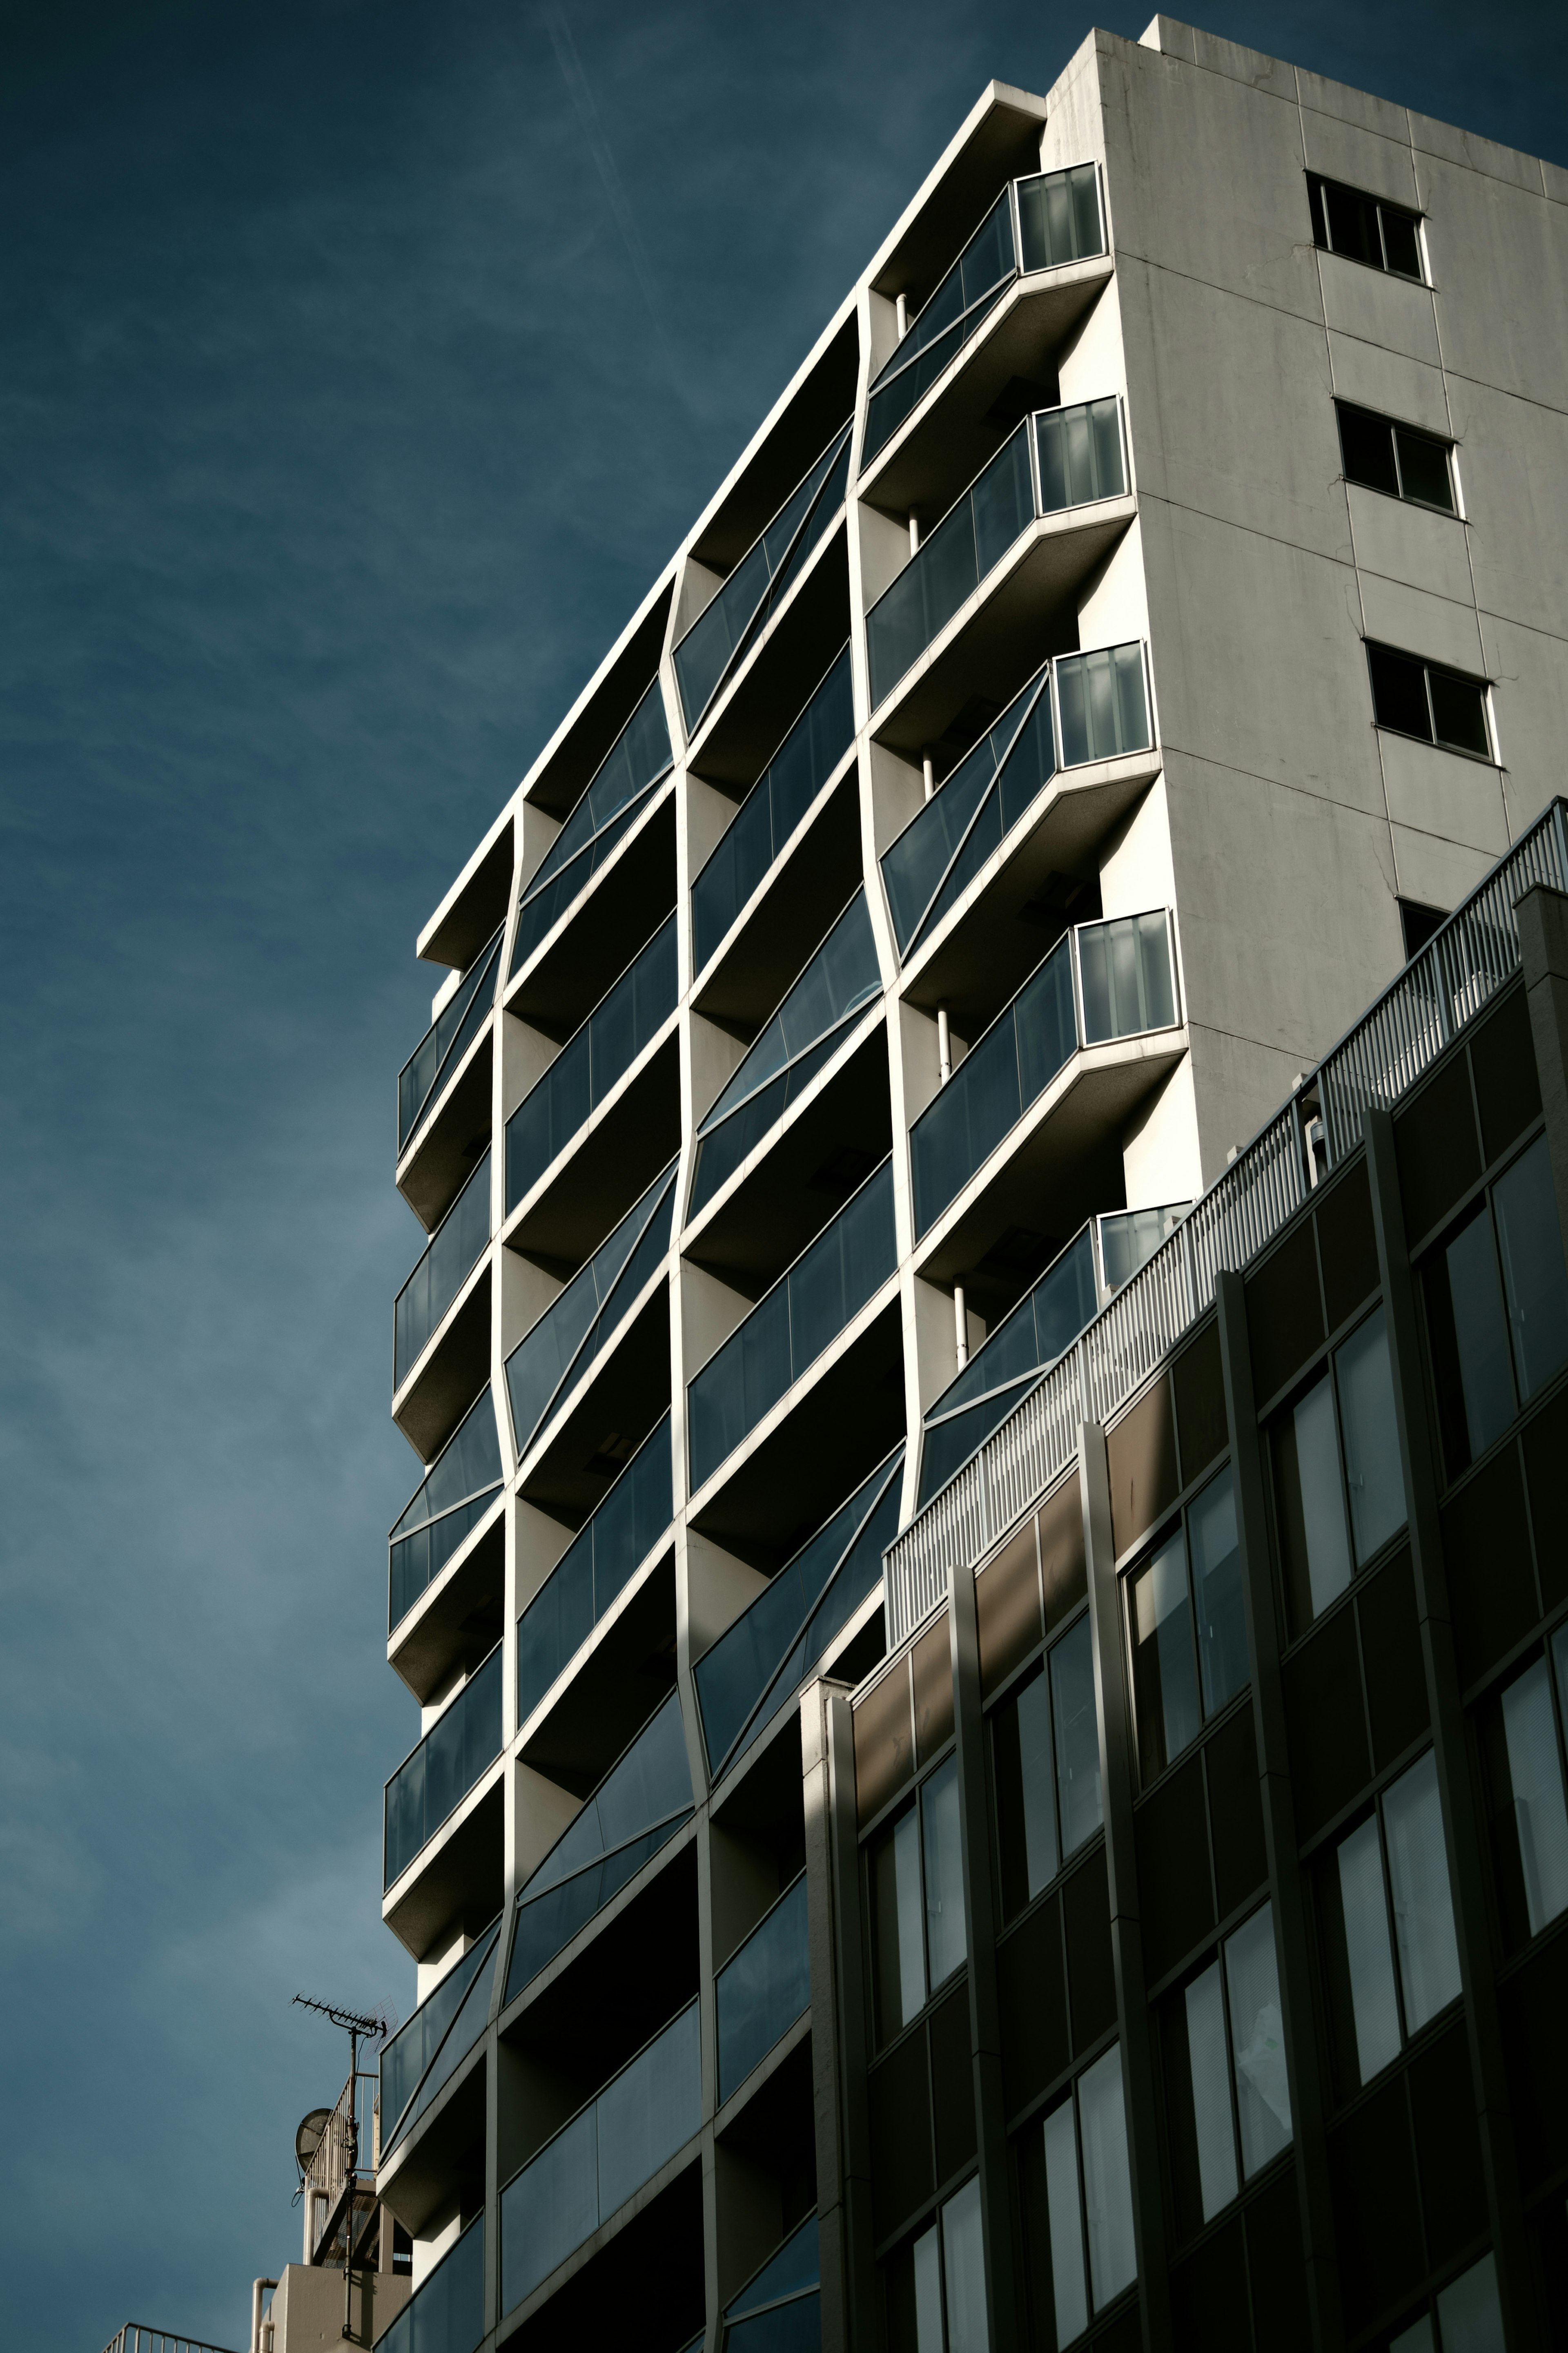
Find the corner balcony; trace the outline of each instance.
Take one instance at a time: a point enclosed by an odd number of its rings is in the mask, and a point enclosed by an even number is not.
[[[424,1704],[460,1662],[469,1627],[497,1599],[505,1560],[499,1514],[503,1472],[492,1393],[488,1380],[389,1534],[388,1597],[389,1660]]]
[[[427,1230],[439,1221],[472,1165],[466,1148],[475,1135],[488,1134],[489,1115],[490,1034],[487,1026],[496,997],[502,933],[496,931],[403,1068],[398,1083],[397,1183]]]
[[[484,2337],[485,2218],[482,2212],[475,2217],[376,2341],[377,2353],[476,2353]]]
[[[810,1989],[806,1880],[803,1870],[716,1976],[715,1999],[719,2105],[727,2104],[762,2063],[810,2008]]]
[[[402,1940],[419,1956],[452,1917],[486,1917],[496,1908],[500,1864],[499,1782],[487,1793],[482,1820],[468,1803],[502,1752],[501,1645],[498,1645],[464,1684],[385,1785],[384,1799],[384,1916]],[[427,1870],[415,1868],[439,1840]]]
[[[502,1921],[498,1917],[445,1977],[382,2051],[380,2060],[378,2172],[384,2174],[402,2144],[429,2113],[485,2032],[494,1985],[496,1956]]]
[[[487,1256],[490,1218],[490,1156],[488,1149],[397,1295],[395,1306],[393,1418],[423,1460],[429,1461],[447,1442],[489,1362],[489,1285]]]
[[[1060,1229],[1085,1213],[1073,1206],[1086,1187],[1114,1194],[1121,1183],[1121,1134],[1129,1114],[1185,1053],[1168,914],[1158,910],[1069,929],[972,1049],[909,1132],[917,1244],[929,1280],[960,1280],[995,1236],[1046,1194]]]
[[[903,1449],[901,1441],[862,1485],[775,1575],[744,1611],[693,1665],[693,1683],[713,1783],[740,1762],[785,1704],[791,1704],[836,1640],[880,1582],[882,1551],[897,1534]]]
[[[667,1413],[647,1438],[523,1609],[518,1630],[518,1724],[524,1728],[668,1533],[674,1515],[669,1419]]]
[[[673,1025],[679,999],[677,920],[672,913],[655,932],[510,1116],[506,1124],[506,1211],[523,1213],[507,1229],[508,1245],[554,1260],[576,1261],[679,1146],[679,1047]]]

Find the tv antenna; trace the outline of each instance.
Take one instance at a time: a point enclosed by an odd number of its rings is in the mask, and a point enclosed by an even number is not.
[[[345,2288],[342,2337],[351,2337],[353,2263],[354,2242],[355,2200],[359,2172],[359,2132],[357,2116],[358,2051],[361,2040],[385,2045],[396,2022],[384,2007],[378,2013],[367,2015],[296,1993],[292,2003],[320,2015],[351,2037],[351,2064],[347,2085],[344,2207],[345,2254],[344,2268]],[[332,2111],[314,2111],[302,2121],[296,2137],[296,2158],[300,2167],[302,2191],[312,2162],[331,2123]]]

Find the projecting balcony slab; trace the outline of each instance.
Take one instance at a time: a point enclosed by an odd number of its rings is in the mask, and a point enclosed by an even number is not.
[[[417,1960],[450,1943],[459,1931],[475,1936],[494,1918],[503,1898],[504,1773],[508,1768],[504,1755],[499,1757],[387,1890],[383,1900],[383,1921]]]
[[[1079,1049],[942,1214],[916,1250],[915,1271],[929,1282],[943,1285],[961,1281],[1008,1229],[1020,1225],[1068,1234],[1106,1201],[1122,1198],[1122,1137],[1131,1114],[1156,1091],[1188,1050],[1185,1028],[1173,1028]]]
[[[650,1698],[675,1682],[676,1606],[672,1534],[668,1531],[616,1598],[521,1728],[516,1752],[526,1764],[584,1799],[592,1792],[647,1716]]]
[[[1058,351],[1115,274],[1112,259],[1103,254],[1019,278],[862,476],[857,486],[858,497],[902,521],[911,511],[933,522],[994,453],[1025,410],[1054,404]]]
[[[489,1371],[490,1349],[490,1254],[489,1245],[393,1398],[392,1416],[423,1463],[431,1464],[459,1422]]]
[[[714,698],[688,747],[687,765],[691,772],[721,786],[747,786],[761,772],[801,708],[802,681],[819,679],[845,641],[849,614],[847,537],[842,517],[817,541],[755,640]]]
[[[423,1706],[428,1704],[463,1663],[475,1664],[491,1650],[501,1632],[505,1565],[504,1494],[498,1493],[490,1508],[388,1637],[388,1662]]]
[[[401,1193],[426,1229],[433,1234],[489,1142],[494,1016],[490,1014],[416,1133],[398,1165],[395,1181]]]
[[[862,872],[858,770],[853,745],[836,768],[803,821],[741,911],[695,985],[691,1004],[699,1014],[741,1034],[752,1035],[777,1004],[854,889]]]
[[[482,2031],[475,2044],[396,2147],[376,2177],[377,2196],[412,2235],[424,2235],[427,2225],[451,2202],[453,2178],[464,2171],[476,2150],[482,2179],[489,2038]],[[494,1959],[486,1967],[493,1978]]]
[[[579,1129],[511,1213],[501,1231],[506,1246],[550,1269],[575,1269],[620,1219],[680,1146],[679,1033],[673,1016]]]
[[[977,702],[999,712],[1045,656],[1078,649],[1077,596],[1136,514],[1136,499],[1127,494],[1037,516],[873,712],[872,734],[915,765],[930,747],[946,743],[963,713]],[[962,730],[970,741],[989,721]]]
[[[570,1038],[619,976],[630,945],[647,937],[652,925],[675,904],[676,872],[675,789],[673,775],[653,791],[648,803],[585,886],[502,991],[505,1008],[562,1044]]]

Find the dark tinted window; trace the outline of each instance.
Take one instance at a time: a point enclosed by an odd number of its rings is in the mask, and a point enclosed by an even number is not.
[[[1381,726],[1443,746],[1489,759],[1491,754],[1486,715],[1485,683],[1368,640],[1367,649],[1376,723]]]
[[[1309,176],[1309,191],[1315,244],[1370,267],[1419,280],[1422,273],[1416,216],[1405,209],[1313,174]]]
[[[1350,480],[1383,492],[1452,512],[1454,504],[1447,444],[1439,438],[1346,403],[1337,402],[1336,406],[1345,475]]]
[[[1568,1284],[1546,1141],[1542,1135],[1521,1155],[1426,1261],[1422,1272],[1428,1335],[1445,1458],[1452,1478],[1506,1430],[1518,1409],[1568,1361]]]

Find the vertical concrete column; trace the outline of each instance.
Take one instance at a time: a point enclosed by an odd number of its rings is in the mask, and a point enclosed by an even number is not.
[[[1132,2185],[1133,2217],[1145,2353],[1170,2353],[1173,2343],[1168,2280],[1169,2234],[1162,2191],[1163,2175],[1156,2116],[1152,2041],[1142,1954],[1132,1806],[1131,1725],[1115,1567],[1106,1440],[1101,1427],[1087,1421],[1079,1425],[1079,1468],[1089,1602],[1092,1662],[1097,1701],[1112,1947]]]
[[[977,1608],[973,1573],[960,1565],[951,1579],[949,1616],[968,1946],[971,2044],[990,2338],[995,2353],[1013,2353],[1023,2346],[1023,2305],[1015,2254],[1002,2068],[995,1942],[996,1901],[994,1883],[978,1648]]]
[[[1437,1488],[1392,1122],[1386,1110],[1369,1108],[1363,1116],[1367,1164],[1385,1311],[1401,1456],[1410,1515],[1410,1540],[1428,1703],[1433,1732],[1483,2166],[1506,2337],[1512,2353],[1535,2353],[1541,2340],[1510,2113],[1486,1892],[1483,1840],[1470,1767],[1440,1535]]]
[[[1525,893],[1516,907],[1521,960],[1543,1113],[1566,1263],[1568,1260],[1568,896],[1540,883]]]
[[[500,2234],[499,2204],[500,2062],[496,2030],[493,2022],[487,2028],[485,2067],[486,2091],[484,2222],[484,2326],[487,2336],[493,2334],[500,2316]],[[498,1955],[497,1977],[506,1956],[507,1941],[504,1930]],[[389,2242],[387,2270],[391,2269]]]
[[[801,1702],[814,2111],[824,2353],[858,2353],[877,2344],[867,2071],[870,2054],[866,2010],[850,1687],[825,1679],[809,1686]]]
[[[1344,2334],[1327,2157],[1321,2056],[1312,1992],[1307,1920],[1295,1826],[1274,1593],[1243,1283],[1238,1273],[1220,1272],[1215,1282],[1219,1335],[1241,1554],[1256,1741],[1268,1866],[1272,1893],[1295,2146],[1299,2204],[1313,2344],[1326,2353],[1337,2353]]]

